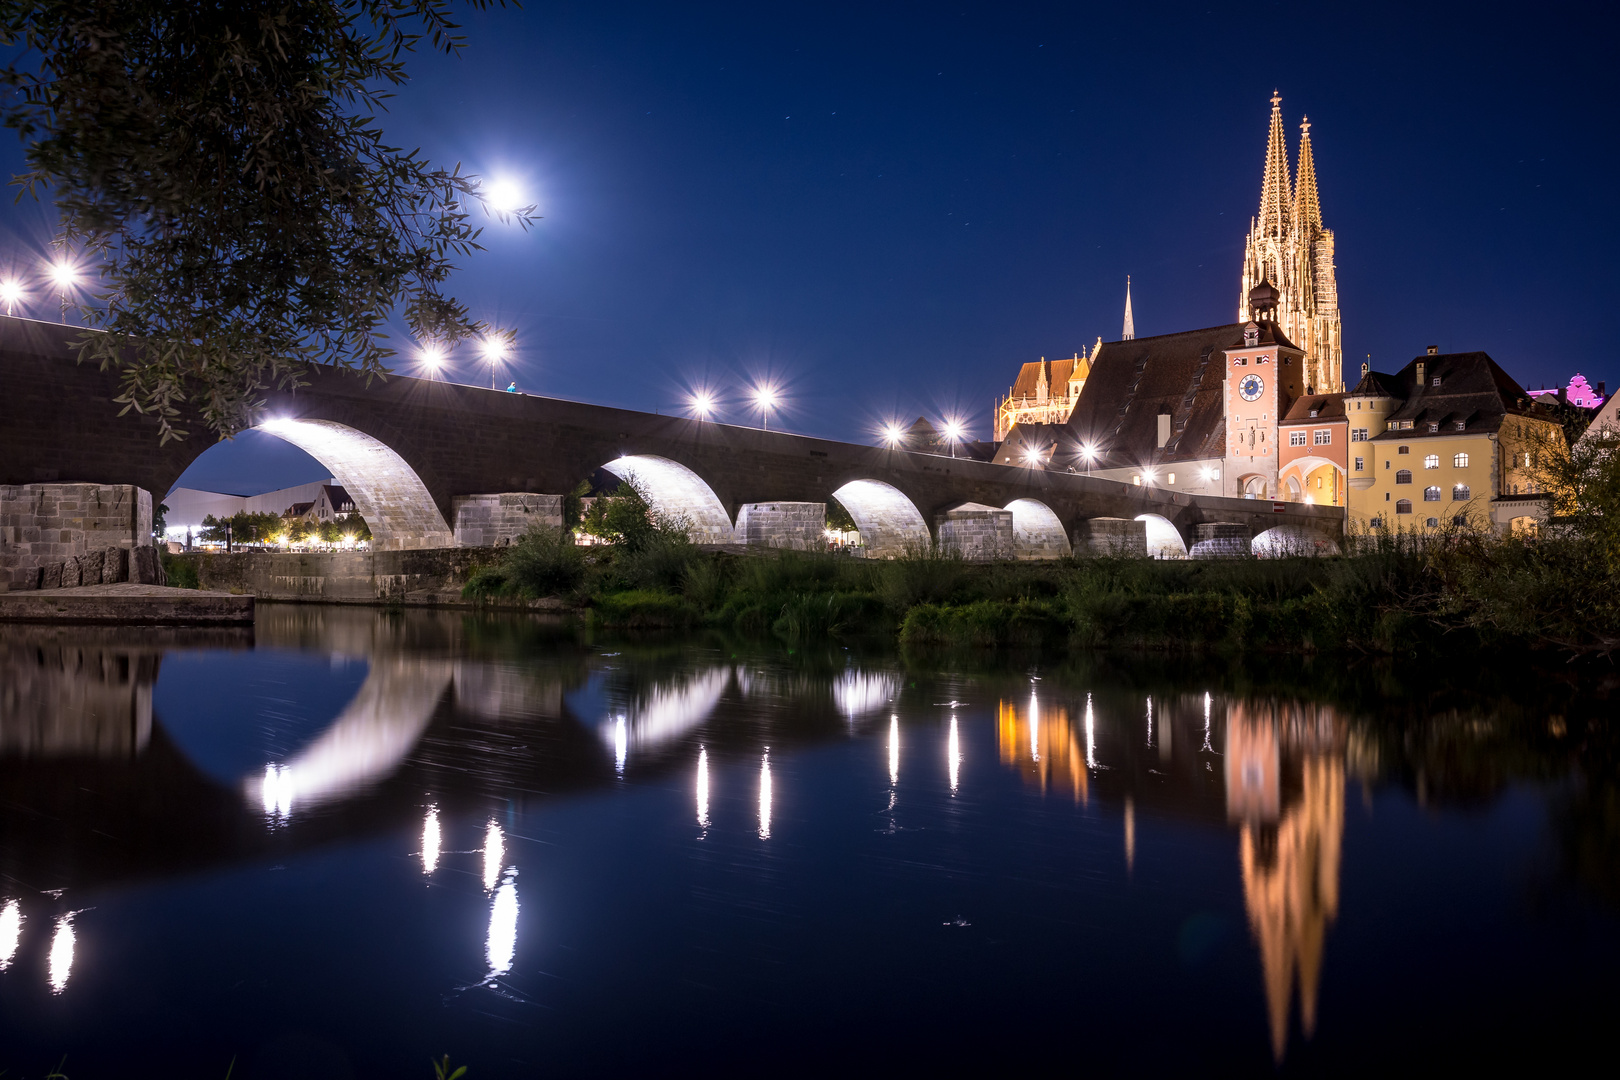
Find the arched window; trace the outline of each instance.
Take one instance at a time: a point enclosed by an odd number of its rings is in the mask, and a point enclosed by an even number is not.
[[[1436,501],[1441,501],[1441,490],[1439,486],[1430,486],[1425,488],[1423,497],[1425,502]]]
[[[1396,514],[1410,514],[1412,511],[1412,503],[1408,500],[1403,499],[1396,502]]]
[[[1458,484],[1453,487],[1453,491],[1452,495],[1453,501],[1468,501],[1470,498],[1470,489],[1469,485],[1463,484]]]
[[[1454,456],[1453,463],[1455,468],[1466,468],[1469,463],[1469,455],[1466,453],[1459,453]]]
[[[1395,484],[1408,484],[1412,483],[1412,475],[1410,471],[1405,469],[1396,471]]]
[[[1402,455],[1409,454],[1410,450],[1408,446],[1398,446],[1397,450],[1397,454]]]
[[[1425,456],[1424,461],[1424,469],[1435,469],[1439,468],[1440,462],[1438,454],[1430,454]]]

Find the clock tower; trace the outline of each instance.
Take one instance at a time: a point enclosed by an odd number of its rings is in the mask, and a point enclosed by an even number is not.
[[[1304,392],[1304,351],[1288,340],[1272,320],[1280,292],[1263,279],[1249,294],[1251,319],[1243,328],[1242,345],[1226,348],[1224,403],[1226,430],[1223,493],[1231,497],[1278,498],[1279,446],[1279,422],[1295,400]]]

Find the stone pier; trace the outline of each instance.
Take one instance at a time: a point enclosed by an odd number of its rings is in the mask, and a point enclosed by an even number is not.
[[[1010,511],[968,501],[937,516],[935,520],[938,546],[941,551],[959,556],[968,561],[989,561],[1012,558],[1015,550],[1014,541],[1013,515]]]
[[[771,502],[745,504],[739,508],[735,530],[736,542],[745,545],[807,550],[822,550],[826,548],[825,527],[826,504],[813,502]]]
[[[535,525],[562,528],[562,496],[519,492],[508,493],[457,496],[452,499],[455,543],[460,547],[491,547],[506,546],[514,542]]]
[[[1076,556],[1101,556],[1105,555],[1147,557],[1147,524],[1143,521],[1112,517],[1096,517],[1079,522],[1074,535],[1074,552]]]
[[[150,492],[131,485],[104,485],[84,483],[41,483],[0,487],[0,591],[74,587],[131,581],[143,584],[158,583],[161,571],[152,539],[153,504]]]

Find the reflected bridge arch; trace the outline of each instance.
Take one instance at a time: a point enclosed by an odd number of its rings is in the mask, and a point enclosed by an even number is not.
[[[347,492],[372,532],[373,550],[449,547],[456,544],[449,526],[422,479],[400,454],[376,437],[336,421],[297,418],[277,418],[260,423],[256,428],[289,442],[320,462]]]
[[[855,521],[868,557],[893,558],[930,547],[932,538],[927,523],[913,502],[897,488],[884,482],[870,479],[859,479],[846,483],[831,494]]]
[[[721,544],[733,541],[733,523],[723,504],[706,481],[691,469],[671,459],[655,455],[626,455],[602,465],[605,470],[636,488],[658,517],[683,521],[689,536],[696,543]]]

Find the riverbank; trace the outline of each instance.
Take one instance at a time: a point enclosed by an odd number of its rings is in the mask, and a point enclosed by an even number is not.
[[[197,626],[244,625],[254,622],[254,596],[124,582],[120,583],[59,589],[0,593],[0,623],[44,623],[67,624]]]

